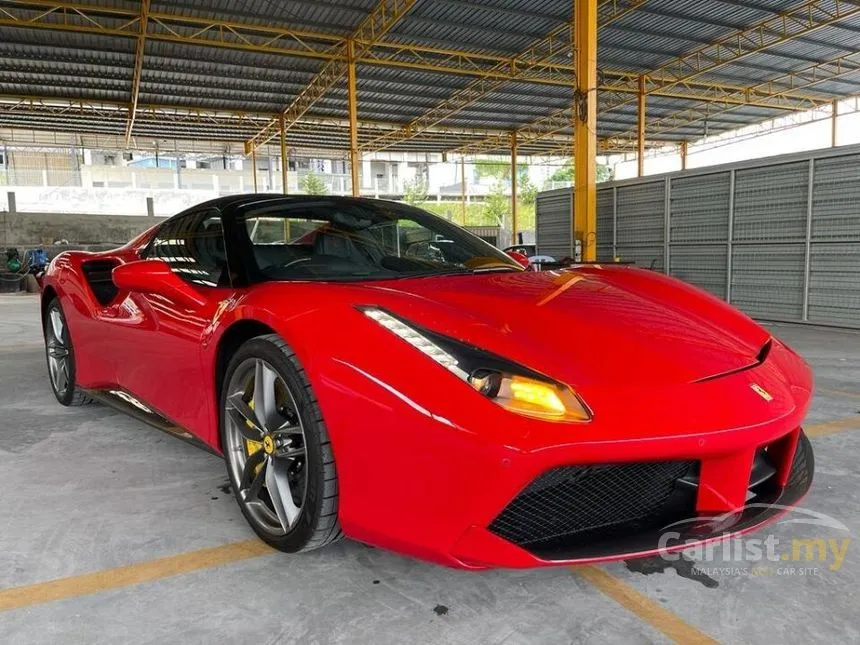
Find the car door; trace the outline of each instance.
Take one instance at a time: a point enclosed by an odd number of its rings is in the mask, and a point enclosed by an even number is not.
[[[200,305],[190,305],[160,294],[128,293],[120,306],[124,320],[115,320],[113,338],[117,355],[116,376],[118,385],[151,409],[198,436],[207,435],[214,422],[213,407],[207,397],[212,396],[204,386],[201,356],[204,331],[212,324],[220,303],[234,294],[227,258],[221,213],[214,209],[204,209],[179,216],[163,224],[141,256],[145,259],[158,259],[167,263],[173,271],[203,297]]]

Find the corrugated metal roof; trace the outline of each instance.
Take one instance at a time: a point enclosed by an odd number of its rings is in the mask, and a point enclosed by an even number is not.
[[[323,60],[268,51],[280,38],[261,32],[243,39],[230,33],[229,23],[262,28],[288,28],[319,33],[307,46],[318,49],[352,33],[379,0],[153,0],[151,28],[176,37],[146,40],[138,99],[139,105],[274,115],[286,108],[324,65]],[[137,12],[141,4],[135,0],[87,0],[85,12],[55,10],[40,18],[41,27],[0,25],[0,91],[7,106],[14,96],[129,105],[137,40],[128,16],[98,12],[97,8]],[[598,60],[605,79],[620,71],[646,75],[711,42],[803,5],[803,0],[649,0],[609,22],[610,13],[626,4],[621,0],[601,3]],[[570,20],[571,0],[421,0],[385,35],[385,42],[503,56],[515,55]],[[570,105],[572,88],[510,80],[441,120],[433,127],[475,130],[471,133],[426,132],[396,144],[393,149],[444,150],[481,138],[484,129],[491,134],[523,127]],[[694,75],[697,82],[749,87],[772,81],[787,89],[786,75],[860,51],[860,13]],[[385,122],[395,129],[416,119],[474,81],[474,76],[363,64],[358,67],[358,114],[363,123]],[[665,140],[692,139],[786,114],[783,110],[763,107],[715,105],[705,112],[702,102],[650,94],[647,101],[648,124]],[[110,115],[48,111],[20,106],[0,111],[0,126],[45,128],[58,131],[123,132],[128,108]],[[292,144],[343,148],[349,141],[345,126],[321,126],[313,120],[347,118],[346,84],[340,81],[306,112],[307,122],[291,129]],[[136,118],[135,134],[240,141],[252,136],[263,121],[231,124],[220,118],[205,124],[202,120]],[[635,95],[625,102],[599,95],[598,135],[627,136],[637,121]],[[852,66],[831,80],[818,76],[802,93],[823,100],[860,94],[860,55]],[[231,41],[231,48],[189,43],[190,38]],[[39,16],[44,7],[14,7],[24,19]],[[212,21],[212,28],[203,30],[178,18]],[[672,119],[694,108],[706,115],[698,119]],[[363,128],[359,137],[363,143],[379,135],[378,130]],[[558,144],[540,140],[524,150],[543,150]],[[95,11],[102,33],[84,13]],[[551,60],[570,63],[563,51]],[[79,31],[60,29],[66,23]]]

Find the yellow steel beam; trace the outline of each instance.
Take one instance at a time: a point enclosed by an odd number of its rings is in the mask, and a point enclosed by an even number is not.
[[[854,52],[828,61],[812,64],[804,68],[784,74],[751,87],[751,92],[766,91],[775,97],[792,91],[812,89],[817,84],[860,72],[860,52]],[[689,108],[673,113],[652,121],[648,124],[648,130],[651,135],[660,135],[681,128],[688,127],[734,110],[738,106],[707,103],[699,103]],[[614,135],[617,140],[634,135],[631,129]],[[829,103],[830,99],[819,101],[816,107]]]
[[[715,83],[708,85],[708,89],[700,91],[695,78],[794,38],[802,37],[817,30],[860,14],[860,4],[855,0],[806,0],[803,4],[688,53],[659,68],[645,74],[646,92],[654,95],[715,103],[726,106],[745,105],[803,111],[825,104],[829,101],[829,97],[798,95],[798,87],[781,88],[775,91],[767,84],[758,84],[748,87],[729,86]],[[602,94],[613,93],[611,100],[602,102],[601,113],[635,102],[639,93],[638,75],[628,74],[618,80],[606,82],[600,86]],[[556,125],[571,117],[570,110],[562,109],[519,129],[520,133],[535,140],[565,128]],[[453,151],[462,154],[476,154],[501,148],[504,144],[503,134],[484,142]],[[624,98],[625,94],[635,97]]]
[[[235,21],[216,20],[150,12],[147,39],[312,58],[346,64],[345,38],[334,34],[284,27],[259,26]],[[514,62],[506,55],[410,45],[379,41],[357,58],[357,64],[370,64],[472,76],[482,79],[510,80],[571,86],[573,67],[556,59],[541,61],[536,50]],[[101,7],[84,3],[42,0],[9,0],[0,7],[0,25],[71,31],[137,38],[139,34],[139,13],[129,9]],[[744,95],[737,99],[739,87],[709,82],[687,81],[669,89],[651,88],[663,95],[698,100],[716,100],[745,104],[771,106],[774,102],[764,97]],[[607,82],[603,89],[611,88],[620,93],[636,93],[635,81],[629,73],[601,70]],[[640,3],[635,0],[611,0],[600,5],[599,20],[607,20],[626,14]],[[788,109],[807,109],[815,99],[784,95],[778,102]],[[374,22],[356,41],[369,45],[383,33]],[[278,134],[277,118],[271,118],[268,123],[269,140]],[[391,15],[380,12],[384,20]]]
[[[597,139],[596,135],[597,119],[597,11],[596,0],[573,0],[573,22],[571,33],[577,84],[574,100],[574,184],[572,200],[573,239],[579,239],[582,243],[582,260],[587,261],[596,261],[596,165]]]
[[[526,50],[512,59],[499,62],[490,70],[503,76],[483,76],[479,77],[436,106],[410,122],[397,131],[379,137],[365,144],[362,148],[366,151],[380,151],[396,144],[410,139],[429,128],[455,115],[478,100],[503,86],[508,80],[507,71],[513,69],[515,77],[525,75],[535,68],[569,50],[569,42],[560,42],[567,30],[555,29],[544,38],[534,43]]]
[[[740,90],[734,91],[730,97],[720,89],[721,99],[716,92],[706,92],[692,91],[688,93],[676,93],[671,90],[648,91],[648,81],[646,76],[646,94],[671,98],[690,100],[724,108],[748,106],[784,109],[795,112],[809,110],[830,100],[820,97],[816,99],[791,97],[791,107],[787,107],[782,101],[785,95],[776,96],[772,102],[755,99],[752,95]],[[570,128],[572,113],[571,108],[561,108],[518,129],[521,142],[534,142],[553,137]],[[606,114],[619,107],[629,104],[631,92],[637,96],[633,100],[638,100],[639,91],[637,80],[632,87],[621,90],[614,86],[603,84],[598,86],[600,102],[598,115]],[[482,141],[468,144],[460,148],[449,150],[452,154],[463,154],[472,155],[488,153],[506,148],[506,135],[502,133],[492,135]]]
[[[616,141],[610,138],[597,138],[597,153],[602,154],[625,153],[636,154],[636,142],[631,142],[627,140]],[[568,137],[569,141],[565,144],[560,146],[551,146],[542,150],[540,154],[547,156],[567,157],[571,157],[575,156],[575,141]],[[668,142],[657,141],[651,140],[651,144],[655,146],[665,145]]]
[[[252,164],[253,184],[254,192],[257,193],[258,191],[257,166],[256,149],[251,151]]]
[[[736,31],[718,40],[689,52],[646,74],[647,93],[665,96],[667,92],[685,88],[698,77],[715,72],[725,66],[793,39],[806,36],[820,29],[840,22],[860,14],[860,4],[855,0],[807,0],[801,4],[756,24]],[[774,94],[766,91],[758,84],[744,89],[744,98],[773,101],[769,107],[807,110],[827,102],[827,97],[808,97],[809,105],[794,106],[785,101],[794,89]],[[716,101],[733,102],[740,97],[730,92],[722,97],[713,97]],[[625,83],[610,83],[606,89],[624,91]]]
[[[645,84],[644,77],[640,77],[639,82],[639,90],[637,108],[637,176],[640,177],[644,176],[645,146],[646,99]]]
[[[359,171],[358,129],[357,114],[357,79],[355,57],[355,43],[351,39],[348,43],[348,102],[350,146],[351,187],[353,196],[360,196]]]
[[[357,58],[369,51],[415,4],[418,0],[379,0],[378,4],[358,26],[339,52],[340,56],[325,63],[322,68],[311,81],[288,106],[283,112],[285,127],[289,129],[320,99],[327,93],[329,89],[349,72],[350,67],[354,70]],[[246,147],[253,149],[266,143],[275,136],[275,122],[273,121],[247,142]],[[342,60],[345,53],[346,60]]]
[[[139,35],[137,41],[135,57],[135,64],[132,79],[131,95],[126,132],[126,143],[130,141],[132,134],[137,110],[142,72],[145,51],[145,47],[150,6],[150,0],[141,0],[141,8],[138,21],[139,29]]]
[[[517,232],[518,228],[517,224],[518,210],[518,170],[517,166],[518,150],[517,135],[514,131],[510,136],[511,162],[511,222],[512,240],[511,244],[517,244]]]
[[[320,59],[333,59],[336,55],[336,48],[345,42],[343,38],[335,34],[285,27],[271,27],[226,20],[214,20],[157,12],[149,12],[150,39],[261,52]],[[0,8],[0,25],[88,33],[117,36],[137,37],[140,12],[130,9],[93,5],[77,2],[42,0],[7,0]]]
[[[357,56],[357,64],[375,64],[481,77],[563,85],[571,85],[572,66],[553,60],[540,60],[540,45],[529,56],[527,52],[516,59],[500,54],[377,41],[381,31],[374,27],[354,40],[369,47],[364,56]],[[151,12],[149,39],[237,49],[327,60],[346,60],[345,45],[347,38],[329,33],[283,27],[275,27]],[[127,9],[107,8],[81,3],[44,0],[8,0],[0,9],[0,25],[5,25],[137,37],[138,13]],[[642,5],[644,0],[604,0],[599,9],[600,24],[608,24]],[[636,75],[626,72],[602,69],[602,75],[614,83],[609,86],[621,92],[636,93]],[[738,85],[689,81],[690,91],[710,92],[716,100],[721,93],[739,90]],[[534,67],[533,72],[525,73],[522,66]],[[674,93],[686,97],[684,90]]]
[[[198,18],[165,13],[151,12],[148,39],[211,47],[218,47],[346,63],[346,37],[330,33],[284,27],[262,26],[235,21]],[[362,52],[356,59],[359,65],[374,65],[479,77],[505,78],[534,83],[569,86],[571,65],[558,62],[548,62],[542,65],[527,61],[536,68],[531,72],[524,73],[516,69],[493,70],[501,63],[510,63],[510,56],[499,53],[466,51],[457,49],[380,41],[362,50],[371,41],[374,33],[381,38],[382,31],[375,27],[355,39]],[[107,8],[80,3],[44,0],[5,0],[8,4],[0,5],[0,26],[24,27],[115,36],[136,37],[137,13],[125,9]]]
[[[280,136],[281,167],[282,191],[284,195],[289,195],[288,182],[288,159],[287,154],[286,131],[285,125],[283,120],[283,116],[279,116]]]
[[[681,56],[647,74],[651,81],[665,86],[680,83],[706,73],[711,73],[727,65],[792,39],[808,35],[817,30],[847,19],[860,13],[860,4],[855,0],[807,0],[802,3],[754,25],[736,31],[711,43]]]
[[[570,86],[573,67],[556,59],[540,61],[537,49],[532,56],[525,55],[514,61],[508,55],[378,41],[382,31],[374,24],[354,40],[369,48],[356,58],[358,64],[380,65],[471,76]],[[150,11],[148,39],[320,59],[346,61],[346,37],[311,30],[255,25],[238,21],[206,19]],[[7,0],[0,8],[0,25],[134,37],[138,36],[139,13],[129,9],[104,7],[77,2],[42,0]],[[679,84],[673,95],[698,100],[719,99],[721,94],[738,90],[738,85],[690,81]],[[599,20],[604,24],[623,16],[642,4],[644,0],[604,0],[599,9]],[[620,92],[636,93],[636,76],[626,72],[602,69],[602,75],[612,83],[608,86]],[[383,11],[379,15],[389,19],[390,15]],[[699,93],[688,97],[687,91]],[[532,69],[524,72],[523,65]]]
[[[137,110],[137,121],[165,125],[164,132],[168,131],[167,125],[199,124],[223,127],[240,137],[238,141],[244,141],[248,134],[256,131],[269,120],[279,116],[269,113],[232,111],[198,107],[139,104]],[[41,97],[18,95],[0,94],[0,114],[13,112],[17,114],[52,115],[59,118],[74,115],[97,118],[103,120],[122,120],[124,129],[128,116],[129,103],[117,101],[68,99],[64,97]],[[422,136],[449,145],[479,140],[499,132],[495,130],[437,126],[425,132]],[[295,127],[307,132],[320,127],[347,129],[349,125],[348,119],[328,117],[304,117]],[[360,120],[359,125],[360,138],[370,139],[397,129],[400,125],[370,120]],[[559,136],[547,138],[547,143],[560,142],[567,139]]]
[[[565,23],[551,31],[548,35],[534,42],[513,58],[499,62],[491,71],[503,74],[510,69],[513,77],[497,76],[479,77],[399,130],[377,138],[361,146],[364,151],[381,151],[395,144],[412,138],[429,128],[454,116],[464,109],[491,93],[499,89],[508,82],[527,75],[539,68],[559,59],[570,52],[569,24]],[[614,22],[647,2],[649,0],[600,0],[598,7],[600,14],[599,26],[606,26]]]

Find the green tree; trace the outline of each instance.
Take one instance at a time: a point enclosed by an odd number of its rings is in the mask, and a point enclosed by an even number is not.
[[[324,195],[328,194],[328,189],[325,183],[321,178],[311,171],[300,180],[300,188],[303,193],[310,195]]]
[[[493,178],[497,180],[505,180],[510,178],[510,164],[502,162],[482,161],[475,162],[475,171],[478,178]]]
[[[520,178],[520,182],[518,186],[518,195],[520,203],[527,205],[533,205],[536,201],[538,191],[537,186],[534,185],[526,173],[526,176]]]
[[[502,182],[498,181],[493,186],[485,202],[483,214],[486,219],[503,228],[510,212],[510,197],[505,194],[505,188]]]
[[[549,177],[548,182],[559,182],[557,183],[568,182],[573,183],[574,179],[574,168],[572,163],[568,162],[563,166],[558,169]],[[608,165],[602,164],[597,164],[596,169],[596,182],[598,183],[610,180],[612,177],[612,170]]]
[[[565,165],[559,168],[549,177],[548,182],[573,182],[573,171],[574,171],[572,163],[566,163]]]
[[[404,182],[404,192],[403,201],[410,205],[414,206],[427,200],[427,184],[420,175],[417,175],[411,180]]]

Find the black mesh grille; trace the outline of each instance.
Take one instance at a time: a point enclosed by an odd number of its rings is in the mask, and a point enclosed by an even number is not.
[[[672,461],[580,466],[565,466],[552,469],[536,479],[514,499],[492,523],[489,529],[497,535],[532,551],[570,546],[658,527],[673,519],[684,517],[694,509],[694,490],[677,483],[678,479],[695,472],[696,462]]]

